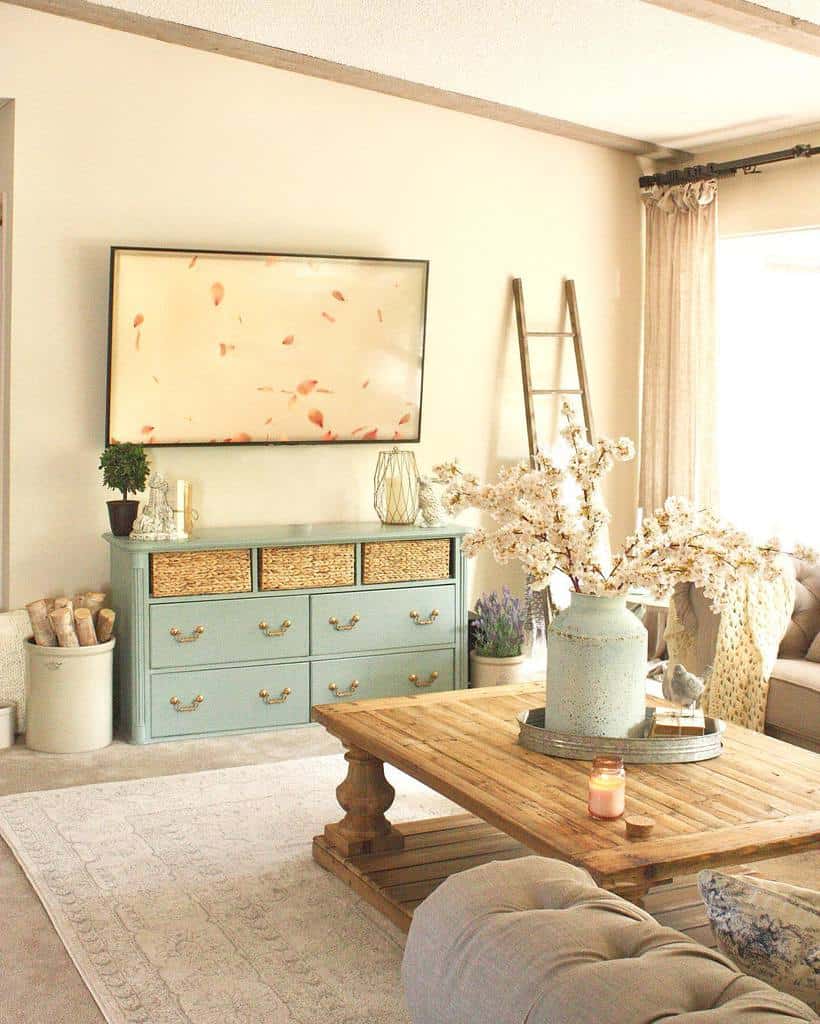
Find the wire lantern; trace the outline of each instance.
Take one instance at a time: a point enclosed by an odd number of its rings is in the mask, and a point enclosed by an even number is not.
[[[391,451],[379,452],[374,480],[374,507],[383,524],[409,525],[414,523],[418,514],[418,500],[419,480],[417,466],[414,454],[394,447]]]

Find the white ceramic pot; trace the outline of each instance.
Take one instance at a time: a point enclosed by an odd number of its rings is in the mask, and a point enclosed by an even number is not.
[[[642,735],[645,717],[647,657],[647,631],[643,624],[627,607],[625,597],[599,597],[572,592],[569,606],[561,611],[549,625],[545,726],[549,730],[572,735],[626,738]]]
[[[41,647],[28,640],[25,645],[28,658],[28,682],[26,743],[29,748],[47,753],[71,753],[95,750],[111,744],[113,730],[112,683],[114,638],[104,644],[73,648]]]
[[[527,680],[526,663],[526,657],[522,655],[516,657],[496,658],[480,656],[474,650],[470,654],[470,686],[475,687],[484,687],[523,682]]]

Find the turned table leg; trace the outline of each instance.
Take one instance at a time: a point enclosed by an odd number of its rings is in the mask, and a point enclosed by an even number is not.
[[[393,828],[383,813],[391,806],[395,796],[395,790],[385,778],[383,762],[358,748],[350,746],[345,755],[348,766],[347,778],[336,788],[337,800],[346,813],[339,822],[325,826],[324,833],[326,841],[345,857],[360,854],[402,849],[404,837]]]

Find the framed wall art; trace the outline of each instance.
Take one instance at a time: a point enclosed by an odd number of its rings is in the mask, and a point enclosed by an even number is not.
[[[111,253],[107,414],[107,443],[131,441],[162,446],[188,445],[416,442],[420,437],[428,263],[422,260],[113,247]]]

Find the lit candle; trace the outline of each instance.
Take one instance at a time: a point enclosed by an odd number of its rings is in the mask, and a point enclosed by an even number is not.
[[[625,773],[622,759],[615,757],[611,758],[601,757],[594,760],[589,779],[588,812],[591,816],[600,819],[614,819],[620,817],[625,811]]]
[[[387,477],[386,486],[386,521],[390,523],[402,522],[404,510],[402,498],[401,479],[395,476]]]

